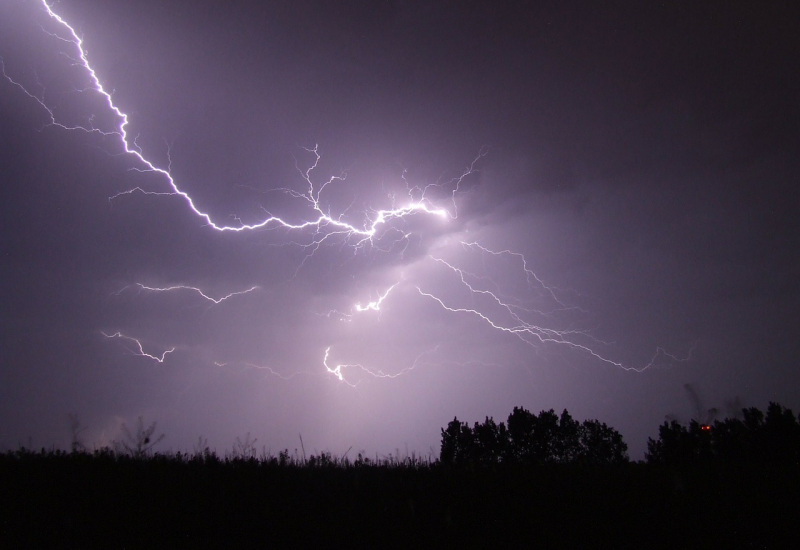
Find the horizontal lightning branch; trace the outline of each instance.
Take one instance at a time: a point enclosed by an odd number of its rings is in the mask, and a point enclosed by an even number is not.
[[[196,287],[183,285],[175,285],[167,287],[151,287],[137,282],[134,286],[142,290],[146,291],[162,293],[166,292],[183,291],[187,291],[195,293],[199,295],[204,299],[217,305],[235,296],[244,295],[259,289],[257,285],[244,290],[230,293],[219,298],[214,298],[205,293],[202,289]],[[115,294],[119,294],[130,287],[126,286]]]
[[[120,332],[116,332],[111,334],[100,332],[107,338],[117,338],[134,344],[135,349],[128,348],[131,352],[138,356],[141,356],[155,361],[159,363],[164,363],[167,355],[175,351],[175,346],[163,352],[160,356],[151,354],[144,351],[141,341],[133,337],[124,335]]]
[[[338,364],[332,367],[328,363],[331,347],[329,345],[325,350],[323,360],[323,365],[328,373],[332,374],[340,381],[354,388],[359,384],[346,380],[344,372],[345,369],[356,369],[373,378],[386,379],[394,379],[406,374],[416,369],[421,363],[423,357],[435,352],[439,349],[439,344],[433,348],[423,352],[416,357],[411,365],[395,373],[388,373],[378,369],[376,370],[370,369],[360,364]]]
[[[237,363],[231,363],[219,361],[215,361],[214,365],[218,367],[230,367],[237,364],[246,368],[247,369],[252,369],[266,372],[270,375],[282,379],[280,380],[288,381],[298,376],[310,374],[308,371],[299,371],[288,374],[284,374],[266,365],[259,365],[251,362]]]

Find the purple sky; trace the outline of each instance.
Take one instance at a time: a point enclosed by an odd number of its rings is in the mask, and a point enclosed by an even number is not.
[[[219,232],[199,216],[161,173],[144,173],[145,164],[123,149],[119,136],[53,127],[46,106],[61,125],[114,130],[120,122],[95,90],[68,33],[35,1],[10,0],[0,5],[0,51],[7,79],[0,80],[0,255],[0,447],[69,445],[68,413],[79,415],[89,447],[111,442],[141,415],[167,435],[160,449],[190,450],[200,435],[222,453],[249,432],[268,451],[299,448],[301,433],[307,451],[438,454],[441,427],[455,416],[462,420],[505,419],[512,408],[569,410],[577,419],[597,418],[621,430],[635,459],[668,414],[684,421],[699,414],[685,383],[699,395],[702,409],[739,403],[764,408],[770,399],[800,410],[798,160],[800,25],[789,13],[745,3],[539,2],[503,7],[496,2],[96,2],[64,0],[53,7],[78,33],[101,84],[129,119],[129,140],[153,166],[169,170],[175,183],[216,226],[241,227],[275,215],[293,226],[325,217],[364,232],[381,212],[417,204],[418,211],[379,223],[368,237],[329,222],[294,230],[274,221],[261,229]],[[194,290],[150,291],[180,285],[197,288],[213,299],[258,287],[215,304]],[[378,299],[389,289],[378,311],[356,309]]]

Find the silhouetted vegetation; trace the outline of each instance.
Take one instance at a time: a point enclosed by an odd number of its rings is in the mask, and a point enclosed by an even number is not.
[[[135,458],[143,458],[148,456],[154,447],[164,439],[165,434],[161,434],[155,437],[156,423],[154,422],[145,428],[143,419],[140,415],[137,420],[137,425],[133,433],[123,422],[122,429],[125,439],[116,443],[119,452],[125,453]]]
[[[219,455],[200,437],[192,453],[158,453],[153,448],[155,425],[142,422],[125,436],[127,443],[88,452],[84,443],[71,445],[72,451],[21,449],[0,454],[0,548],[304,547],[392,548],[519,547],[571,548],[582,547],[644,548],[779,547],[796,535],[799,507],[798,420],[789,410],[772,403],[765,414],[748,408],[742,420],[722,420],[705,430],[701,424],[664,423],[656,441],[650,440],[647,462],[629,462],[620,433],[595,419],[579,423],[566,412],[542,411],[537,415],[516,407],[504,424],[488,419],[470,426],[455,419],[442,432],[441,460],[414,456],[365,457],[363,453],[338,458],[326,452],[313,454],[285,449],[275,455],[256,449],[254,437],[237,438],[231,451]],[[73,437],[80,432],[75,421],[71,427]]]
[[[473,427],[455,418],[441,432],[442,438],[440,460],[443,464],[486,464],[509,463],[536,464],[581,464],[585,465],[620,464],[628,461],[627,447],[618,431],[596,420],[586,420],[582,424],[573,419],[565,408],[560,417],[551,409],[535,415],[521,407],[515,407],[505,423],[498,424],[488,416],[483,423],[475,423]]]
[[[792,411],[776,403],[770,403],[765,414],[757,408],[742,409],[742,418],[728,418],[708,424],[702,424],[693,419],[687,427],[674,421],[660,425],[658,440],[648,439],[647,463],[674,465],[691,465],[710,463],[750,464],[756,466],[797,466],[800,461],[800,424]]]

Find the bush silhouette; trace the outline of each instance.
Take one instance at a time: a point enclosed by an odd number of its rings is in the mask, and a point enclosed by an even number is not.
[[[139,415],[135,431],[131,432],[123,422],[122,429],[125,436],[125,440],[115,442],[119,452],[123,452],[134,458],[140,459],[148,456],[153,448],[164,439],[165,435],[161,434],[153,438],[156,428],[156,422],[153,422],[145,428],[143,418]]]

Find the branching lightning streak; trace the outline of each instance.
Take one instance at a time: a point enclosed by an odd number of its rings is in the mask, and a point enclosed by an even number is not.
[[[314,163],[304,170],[297,168],[308,187],[305,192],[283,189],[289,196],[307,202],[314,214],[309,219],[293,223],[267,212],[268,216],[258,222],[249,224],[241,221],[236,225],[220,224],[213,220],[210,214],[200,209],[193,198],[179,186],[171,174],[169,164],[165,169],[149,159],[128,132],[129,116],[115,104],[111,93],[107,91],[89,60],[83,41],[74,28],[54,10],[46,0],[42,0],[41,4],[49,17],[59,25],[64,34],[45,32],[53,38],[74,46],[74,54],[65,54],[75,66],[82,68],[88,79],[88,86],[76,91],[97,94],[118,122],[110,129],[102,129],[95,126],[91,116],[88,125],[69,125],[61,123],[53,110],[44,99],[44,94],[38,96],[6,73],[5,66],[0,58],[0,68],[5,79],[34,101],[48,114],[50,124],[65,130],[77,130],[117,138],[124,153],[135,158],[140,165],[133,170],[158,174],[163,177],[168,186],[168,191],[150,191],[137,187],[112,195],[109,200],[138,192],[147,195],[180,197],[194,214],[202,219],[208,227],[221,232],[240,232],[271,227],[281,227],[288,230],[312,230],[314,237],[309,245],[312,254],[328,239],[338,235],[351,242],[357,249],[367,243],[371,244],[381,228],[394,220],[420,213],[447,219],[457,217],[457,212],[454,200],[452,212],[432,205],[426,198],[426,192],[431,186],[423,188],[407,186],[409,201],[400,206],[395,205],[392,197],[392,208],[372,211],[362,226],[356,226],[344,220],[344,214],[336,216],[325,210],[321,197],[328,186],[345,177],[335,175],[317,187],[312,180],[312,173],[318,166],[321,157],[317,146],[306,150],[314,155]],[[196,292],[205,299],[217,304],[233,296],[253,291],[256,287],[219,298],[213,298],[198,288],[182,285],[160,288],[137,284],[141,289],[156,292],[183,290]],[[449,182],[453,199],[464,178],[473,172],[479,159],[487,154],[483,148],[461,175]],[[141,355],[163,362],[166,353],[159,357],[145,353],[139,340],[116,333],[105,336],[124,338],[136,343]],[[356,311],[377,310],[385,295],[366,306],[356,305]]]
[[[30,92],[7,74],[3,66],[3,76],[41,106],[49,115],[52,124],[67,130],[77,130],[109,136],[117,136],[124,153],[135,157],[141,166],[137,170],[159,174],[165,178],[170,192],[150,192],[138,187],[115,194],[111,199],[136,192],[151,195],[173,195],[182,198],[193,213],[204,221],[207,226],[217,231],[239,232],[276,226],[291,230],[313,229],[319,234],[312,244],[318,246],[333,235],[342,235],[355,238],[357,246],[373,239],[381,227],[394,219],[402,218],[418,213],[428,214],[447,219],[456,215],[455,208],[452,214],[443,208],[435,208],[425,197],[424,189],[419,198],[399,207],[376,210],[363,226],[359,227],[342,220],[343,216],[333,216],[324,209],[320,196],[327,186],[343,178],[335,175],[317,188],[313,183],[311,177],[321,158],[316,147],[307,150],[317,157],[310,168],[300,171],[309,188],[303,193],[287,189],[290,196],[307,201],[314,213],[314,218],[296,223],[292,223],[280,217],[271,215],[253,224],[226,225],[215,222],[210,214],[200,209],[191,196],[180,188],[168,169],[160,167],[146,157],[127,132],[129,117],[114,102],[112,96],[103,86],[95,70],[90,63],[82,40],[72,26],[53,10],[46,0],[42,0],[42,4],[48,15],[64,29],[69,37],[55,36],[60,40],[74,44],[77,56],[72,60],[86,71],[91,85],[83,91],[93,91],[101,96],[107,107],[117,117],[118,125],[112,130],[101,130],[92,126],[69,126],[59,123],[53,109],[48,106],[43,99]],[[453,181],[453,194],[457,191],[462,180],[474,171],[476,162],[487,153],[483,149],[462,174]],[[410,199],[413,192],[412,188],[409,192]]]
[[[328,360],[331,347],[329,345],[325,350],[323,360],[323,364],[327,372],[333,374],[339,381],[343,382],[352,387],[356,387],[356,385],[347,381],[344,376],[342,369],[351,367],[364,368],[360,365],[356,364],[351,365],[345,364],[338,364],[334,367],[328,366]]]
[[[419,354],[414,360],[411,365],[395,373],[387,373],[379,369],[375,370],[370,369],[360,364],[341,364],[331,367],[328,362],[331,346],[328,346],[325,350],[323,360],[323,364],[327,372],[334,375],[340,381],[354,388],[359,384],[346,380],[343,370],[350,368],[357,369],[374,378],[393,379],[408,373],[418,367],[423,357],[437,351],[440,345],[437,345],[433,348],[425,351]]]
[[[175,351],[175,346],[163,352],[160,356],[151,354],[144,351],[141,341],[136,338],[125,335],[118,331],[114,333],[110,334],[103,332],[101,332],[103,336],[110,339],[113,338],[118,338],[126,341],[131,342],[135,345],[136,349],[130,351],[136,355],[144,357],[155,361],[159,363],[164,363],[167,355]]]
[[[399,282],[392,285],[382,294],[381,294],[377,300],[369,302],[368,304],[363,306],[359,303],[354,306],[355,312],[365,312],[371,310],[376,311],[380,311],[381,304],[382,304],[389,294],[399,283]]]
[[[353,313],[344,313],[334,309],[320,315],[325,316],[330,318],[335,316],[342,321],[352,321],[355,313],[362,313],[370,311],[381,312],[381,305],[388,296],[400,283],[400,280],[386,289],[383,293],[379,295],[377,300],[371,301],[364,305],[360,303],[355,304],[352,308]]]
[[[245,367],[251,369],[259,370],[268,372],[271,375],[286,381],[290,380],[302,374],[310,374],[305,371],[298,371],[287,375],[281,373],[266,365],[259,365],[248,362],[245,363],[238,363]],[[232,364],[226,362],[216,361],[213,364],[218,367],[228,367]]]
[[[51,124],[66,130],[77,130],[109,136],[116,136],[125,154],[133,156],[141,165],[134,170],[156,173],[164,177],[170,191],[155,192],[136,187],[113,195],[109,200],[137,192],[148,195],[173,195],[182,198],[193,213],[202,219],[208,227],[221,232],[238,232],[273,227],[281,227],[288,230],[314,230],[315,237],[310,245],[313,253],[327,239],[337,235],[355,239],[356,247],[372,241],[382,227],[392,220],[422,213],[446,219],[457,216],[454,203],[452,215],[447,209],[434,207],[424,196],[430,185],[421,190],[418,198],[412,197],[419,188],[409,188],[409,202],[401,206],[375,210],[361,228],[343,220],[343,215],[333,216],[325,210],[320,198],[326,187],[344,176],[333,176],[317,188],[311,180],[312,173],[318,166],[320,157],[317,146],[307,150],[315,155],[315,162],[305,170],[298,169],[309,188],[303,193],[289,189],[284,189],[290,196],[308,202],[314,214],[312,218],[296,223],[292,223],[280,217],[270,214],[259,222],[248,224],[240,221],[239,225],[226,225],[215,222],[210,214],[200,209],[190,195],[181,189],[168,168],[162,168],[146,157],[127,130],[129,118],[114,102],[111,94],[103,86],[95,70],[90,63],[82,40],[72,26],[53,10],[46,0],[42,0],[42,4],[48,15],[64,29],[68,37],[53,35],[59,40],[73,44],[76,50],[76,57],[71,58],[74,63],[84,69],[89,78],[90,86],[83,90],[98,93],[118,121],[117,126],[110,130],[102,130],[92,126],[69,126],[59,123],[54,112],[41,97],[35,95],[9,76],[1,65],[3,76],[41,106],[49,115]],[[453,195],[457,192],[463,179],[474,171],[476,162],[487,154],[483,149],[462,174],[450,182]]]
[[[485,311],[472,307],[458,307],[449,305],[441,298],[416,286],[416,289],[421,296],[431,299],[445,310],[454,313],[462,313],[477,317],[495,330],[515,336],[528,345],[533,346],[551,344],[561,346],[587,354],[604,363],[629,371],[641,372],[655,365],[658,358],[663,356],[675,361],[685,361],[689,358],[680,358],[666,352],[662,347],[657,347],[655,353],[643,367],[630,366],[606,357],[585,344],[581,343],[573,339],[578,335],[599,343],[586,330],[562,330],[545,327],[526,321],[520,316],[522,311],[530,311],[504,301],[493,291],[477,288],[467,280],[467,272],[440,258],[429,257],[434,261],[450,270],[457,275],[461,283],[473,297],[485,297],[511,319],[511,323],[505,323]],[[510,255],[517,257],[521,260],[524,272],[529,281],[532,277],[540,287],[547,291],[555,302],[562,306],[566,307],[556,296],[553,290],[527,268],[527,262],[523,255],[506,250],[498,252],[486,248],[476,243],[461,243],[466,246],[477,248],[483,253],[495,256]],[[546,314],[537,311],[541,316]]]
[[[494,256],[509,256],[519,260],[529,285],[534,284],[530,281],[535,281],[537,287],[545,291],[555,303],[565,309],[581,309],[574,306],[567,306],[558,298],[553,288],[545,284],[532,270],[528,268],[528,263],[523,254],[506,249],[501,251],[493,251],[483,246],[476,242],[465,242],[461,241],[462,246],[469,249],[479,249],[482,253]]]
[[[326,190],[345,179],[346,174],[331,177],[320,184],[315,184],[313,174],[319,167],[321,157],[318,146],[306,149],[314,158],[308,168],[296,167],[305,185],[305,190],[279,189],[308,208],[308,216],[295,221],[275,215],[264,209],[265,217],[250,224],[237,217],[237,223],[228,225],[215,221],[210,213],[200,208],[193,197],[180,186],[171,174],[171,158],[167,149],[167,164],[164,168],[147,156],[128,132],[129,116],[117,106],[90,63],[83,41],[74,28],[52,9],[47,0],[40,0],[44,10],[60,29],[57,33],[45,32],[75,51],[65,56],[85,73],[88,85],[75,91],[96,95],[115,122],[108,128],[97,128],[92,115],[85,125],[63,123],[45,99],[44,91],[38,95],[7,74],[4,63],[0,58],[0,69],[4,78],[40,106],[48,115],[50,125],[66,130],[77,130],[115,139],[124,154],[131,157],[136,165],[132,170],[159,175],[166,184],[165,190],[153,191],[137,187],[116,193],[109,200],[136,193],[158,196],[174,196],[182,199],[191,212],[214,231],[236,233],[262,229],[284,229],[291,232],[299,232],[311,239],[296,244],[310,251],[298,268],[325,243],[335,239],[358,250],[365,246],[379,246],[384,231],[396,231],[399,236],[394,242],[408,241],[410,234],[392,226],[393,221],[419,214],[447,220],[457,218],[458,214],[455,198],[466,178],[477,171],[476,165],[487,153],[485,147],[460,174],[446,182],[433,183],[422,187],[410,185],[405,178],[407,198],[401,202],[389,194],[390,207],[364,212],[362,221],[357,223],[346,220],[347,210],[334,215],[323,199]],[[654,365],[660,356],[681,360],[659,347],[645,367],[635,368],[601,355],[589,346],[599,342],[584,330],[548,328],[524,319],[532,313],[548,317],[548,312],[529,309],[505,297],[497,290],[480,289],[475,281],[480,278],[445,260],[430,256],[433,261],[454,273],[472,298],[489,301],[489,309],[456,306],[417,285],[416,289],[420,295],[435,302],[446,311],[476,316],[495,330],[515,336],[529,346],[552,344],[587,354],[602,362],[630,371],[642,371]],[[493,251],[475,242],[461,242],[462,246],[490,258],[507,257],[519,261],[529,287],[536,287],[558,306],[554,311],[580,310],[562,303],[554,290],[535,275],[522,254],[508,250]],[[341,364],[331,367],[328,363],[331,346],[325,349],[322,362],[327,372],[349,385],[356,386],[345,379],[343,370],[356,368],[374,377],[393,378],[416,367],[421,354],[412,366],[396,374],[368,369],[358,364]],[[152,287],[137,283],[139,289],[154,292],[191,291],[216,305],[230,298],[256,291],[256,286],[216,298],[196,287],[184,285]],[[146,354],[140,341],[119,332],[111,334],[103,332],[104,337],[122,339],[134,344],[134,353],[162,363],[174,347],[159,355]],[[351,311],[358,313],[379,310],[398,282],[367,304],[356,303]],[[427,196],[432,188],[445,189],[450,195],[451,205],[446,208],[438,207]],[[501,311],[502,321],[489,311]],[[351,318],[352,314],[339,314],[343,318]],[[251,367],[271,369],[243,362]]]
[[[154,292],[161,292],[182,291],[180,290],[190,291],[198,294],[204,299],[217,305],[235,296],[244,295],[259,289],[257,285],[244,290],[230,293],[220,298],[214,298],[205,293],[202,289],[196,287],[184,285],[175,285],[167,287],[151,287],[140,283],[134,284],[142,290]],[[127,287],[127,286],[116,293],[118,294],[124,291]]]

